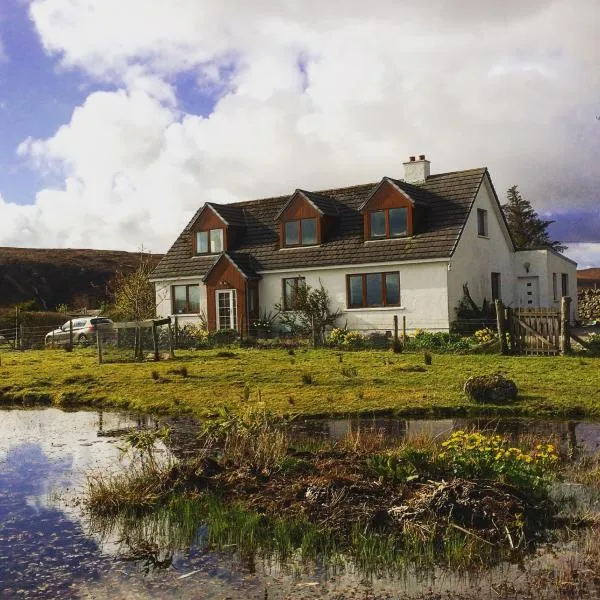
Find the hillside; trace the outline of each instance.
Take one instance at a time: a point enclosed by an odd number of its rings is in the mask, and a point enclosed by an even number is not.
[[[22,302],[33,301],[38,310],[52,310],[62,304],[78,308],[95,308],[107,299],[107,284],[118,271],[133,272],[140,262],[140,254],[132,252],[79,249],[37,249],[0,247],[0,308],[9,306]],[[161,255],[151,255],[151,262],[155,264],[160,260]]]

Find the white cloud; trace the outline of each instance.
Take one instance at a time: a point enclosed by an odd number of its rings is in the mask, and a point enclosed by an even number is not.
[[[582,269],[594,267],[600,267],[600,243],[570,243],[567,252],[566,250],[565,255],[578,263],[578,269]]]
[[[22,207],[0,202],[0,244],[77,246],[166,249],[196,207],[207,200],[224,202],[289,192],[297,187],[319,188],[377,180],[384,175],[402,176],[401,162],[410,154],[428,153],[434,172],[488,165],[499,193],[515,182],[540,210],[564,209],[565,202],[590,209],[598,200],[600,180],[595,158],[600,154],[600,124],[594,117],[600,110],[600,55],[595,48],[600,11],[595,2],[583,1],[575,12],[569,0],[489,3],[464,0],[346,2],[343,16],[335,3],[288,3],[275,9],[271,2],[172,0],[32,0],[31,15],[46,50],[57,55],[64,67],[76,67],[119,88],[115,91],[92,93],[52,138],[24,140],[18,152],[38,168],[63,174],[64,187],[39,191],[34,206]],[[183,71],[195,73],[200,88],[220,91],[214,111],[206,117],[181,111],[172,77]]]

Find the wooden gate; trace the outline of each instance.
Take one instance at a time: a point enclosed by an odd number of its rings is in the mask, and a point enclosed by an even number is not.
[[[559,310],[548,308],[515,308],[507,323],[507,331],[509,335],[509,346],[512,352],[518,354],[532,354],[555,355],[560,353],[561,314]]]
[[[553,308],[535,308],[531,307],[505,308],[501,301],[496,301],[498,328],[502,354],[522,354],[551,355],[564,354],[570,350],[570,298],[562,297],[560,310]]]

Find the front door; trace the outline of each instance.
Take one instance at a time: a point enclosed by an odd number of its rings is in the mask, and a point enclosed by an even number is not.
[[[237,311],[236,290],[217,290],[216,293],[217,319],[217,329],[237,329]]]
[[[539,278],[537,277],[518,277],[518,286],[519,306],[526,308],[529,307],[539,307]]]

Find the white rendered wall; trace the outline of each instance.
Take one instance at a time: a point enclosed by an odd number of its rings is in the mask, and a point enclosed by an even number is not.
[[[173,316],[172,307],[172,286],[177,285],[190,285],[194,284],[200,286],[200,311],[207,315],[207,310],[206,287],[200,280],[186,279],[173,279],[171,280],[159,281],[155,282],[156,298],[156,307],[157,316],[162,318],[170,316]],[[179,324],[183,326],[188,323],[198,323],[200,320],[198,314],[192,314],[188,315],[177,315]]]
[[[330,295],[332,311],[340,309],[343,313],[336,324],[341,327],[347,325],[348,329],[367,330],[393,330],[393,315],[398,315],[401,327],[402,317],[406,316],[407,330],[422,328],[437,330],[448,330],[447,262],[426,262],[406,264],[384,265],[365,267],[344,267],[329,269],[307,270],[291,270],[287,272],[263,273],[259,285],[259,296],[260,310],[273,311],[275,304],[282,302],[282,278],[303,276],[310,287],[317,288],[321,282]],[[353,274],[385,272],[398,271],[400,275],[401,307],[354,309],[347,309],[346,286],[346,274]]]
[[[540,306],[560,309],[560,300],[562,293],[561,275],[566,272],[569,282],[569,289],[568,294],[571,298],[571,319],[575,320],[577,312],[577,265],[558,253],[548,250],[531,250],[515,252],[515,270],[518,276],[539,276]],[[557,273],[557,299],[554,300],[553,273]],[[529,273],[526,273],[525,263],[529,264]]]
[[[515,284],[517,279],[514,270],[514,253],[511,242],[507,238],[505,229],[496,200],[486,177],[478,193],[463,232],[451,261],[448,273],[448,308],[451,321],[456,318],[456,308],[463,297],[463,284],[467,283],[471,297],[480,308],[485,298],[491,303],[491,272],[501,273],[501,298],[508,307],[517,301]],[[488,235],[484,237],[478,235],[477,208],[487,210]]]

